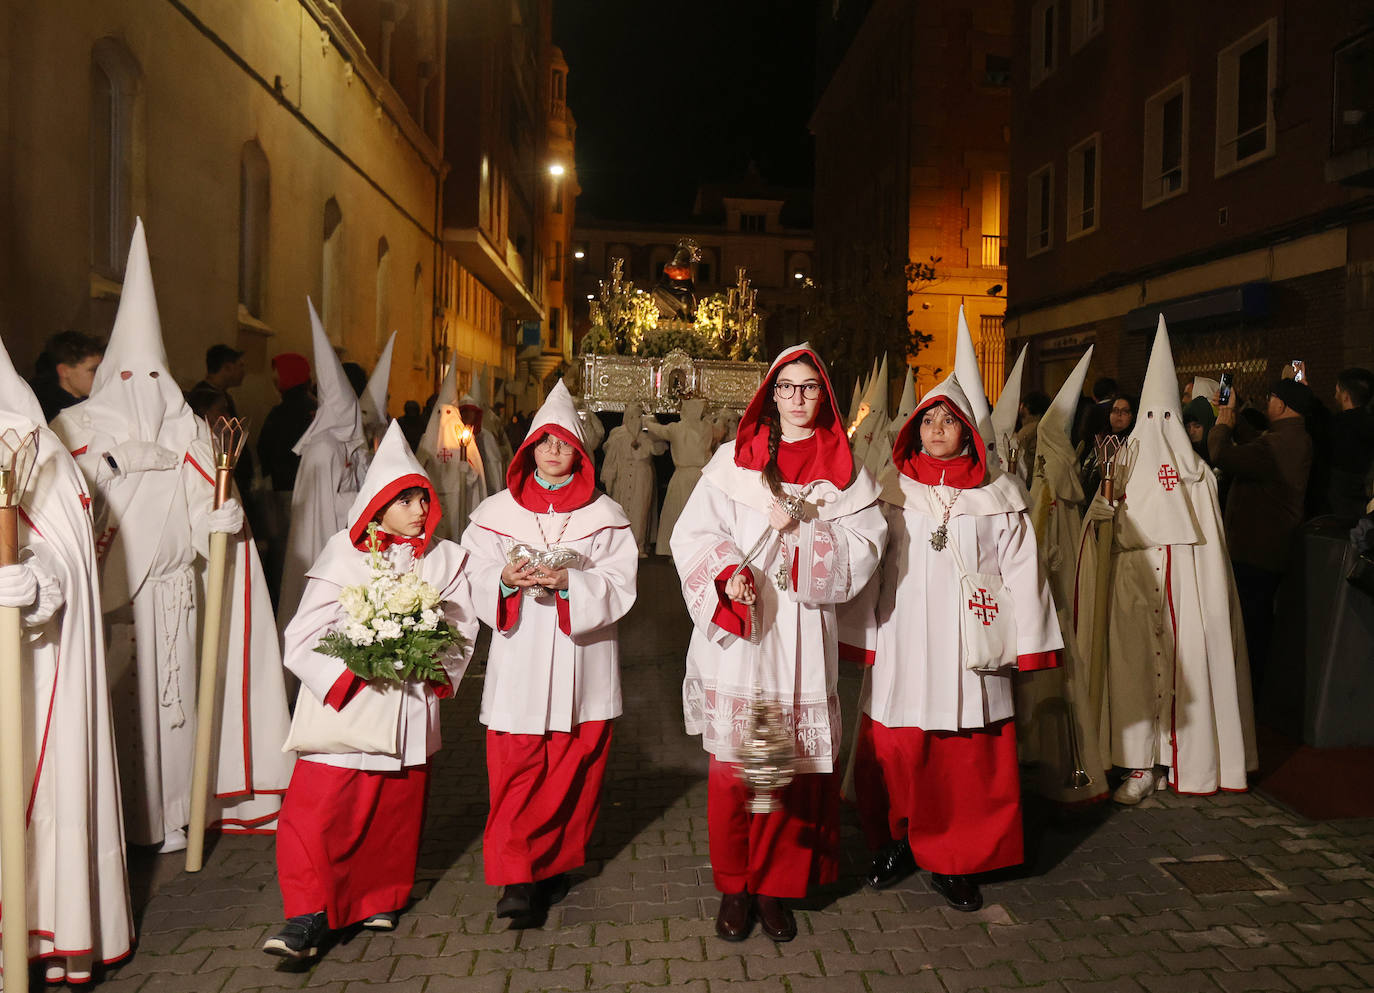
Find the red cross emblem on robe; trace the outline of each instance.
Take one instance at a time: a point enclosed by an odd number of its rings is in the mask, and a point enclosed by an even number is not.
[[[437,456],[440,461],[446,464],[450,462],[453,457],[453,452],[449,449],[443,448],[438,451]]]
[[[1166,463],[1161,465],[1157,475],[1159,481],[1166,491],[1170,492],[1178,485],[1179,477],[1177,472],[1172,465]]]
[[[996,601],[985,589],[979,588],[975,594],[968,600],[968,607],[979,619],[984,626],[990,626],[992,620],[998,612],[999,608]]]

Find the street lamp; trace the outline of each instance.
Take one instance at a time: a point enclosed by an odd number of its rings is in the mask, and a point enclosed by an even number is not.
[[[565,173],[565,167],[560,163],[554,163],[549,166],[549,171],[550,175],[556,178],[562,177]]]
[[[804,279],[806,275],[801,271],[795,271],[793,275],[794,280],[800,281]]]
[[[573,252],[573,258],[577,260],[581,260],[585,258],[586,252],[582,249],[578,249]]]

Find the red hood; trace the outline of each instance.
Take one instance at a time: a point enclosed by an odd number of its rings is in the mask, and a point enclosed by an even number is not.
[[[977,430],[968,402],[952,377],[926,395],[899,431],[893,447],[894,463],[902,474],[920,482],[929,483],[932,464],[946,463],[952,478],[947,480],[947,485],[965,488],[981,485],[987,478],[988,459],[984,440]],[[959,456],[948,460],[936,460],[921,451],[919,425],[924,412],[938,403],[944,403],[962,423],[971,442],[971,451],[962,464]],[[922,462],[928,465],[922,473]]]
[[[840,489],[848,488],[855,475],[854,460],[841,416],[835,404],[834,393],[824,362],[806,343],[785,350],[775,359],[740,420],[736,436],[734,462],[740,468],[762,471],[768,461],[769,426],[760,422],[766,400],[770,397],[780,368],[805,355],[814,363],[824,388],[815,426],[816,452],[798,478],[786,480],[795,484],[806,484],[819,479],[826,479]]]
[[[580,436],[557,423],[544,423],[531,431],[515,454],[507,471],[506,482],[511,494],[521,506],[536,513],[545,513],[551,505],[557,513],[567,513],[585,506],[596,498],[594,461],[587,455]],[[533,448],[545,434],[551,434],[563,441],[575,446],[577,453],[572,479],[565,485],[555,490],[545,489],[535,478],[535,457]]]

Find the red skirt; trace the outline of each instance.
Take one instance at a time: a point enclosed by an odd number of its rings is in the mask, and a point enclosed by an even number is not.
[[[341,928],[375,914],[399,910],[405,907],[413,886],[429,781],[429,765],[408,767],[396,772],[355,770],[304,760],[297,762],[280,813],[276,837],[278,871],[286,918],[326,910],[330,927]]]
[[[854,768],[854,781],[861,822],[869,847],[876,850],[894,838],[908,837],[916,863],[927,870],[948,875],[974,874],[1019,864],[1024,860],[1021,797],[1014,721],[1007,720],[987,728],[958,731],[926,731],[913,727],[889,728],[862,714]]]
[[[839,827],[839,789],[834,773],[798,775],[781,793],[782,808],[768,814],[750,814],[748,807],[752,789],[737,775],[736,766],[711,758],[708,781],[708,826],[710,857],[716,889],[723,893],[747,892],[778,897],[805,898],[809,885],[830,883],[838,879]]]
[[[495,886],[538,881],[583,865],[599,810],[600,795],[612,733],[611,721],[583,722],[570,732],[549,732],[539,736],[487,730],[487,760],[490,796],[490,811],[484,835],[483,852],[486,882]]]

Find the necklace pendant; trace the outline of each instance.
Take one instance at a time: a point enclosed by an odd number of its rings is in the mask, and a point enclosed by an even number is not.
[[[774,577],[775,584],[780,591],[786,591],[790,578],[790,570],[785,556],[783,561],[780,565]]]
[[[948,535],[947,524],[942,523],[936,530],[932,532],[929,541],[932,548],[936,551],[943,551],[947,545]]]

